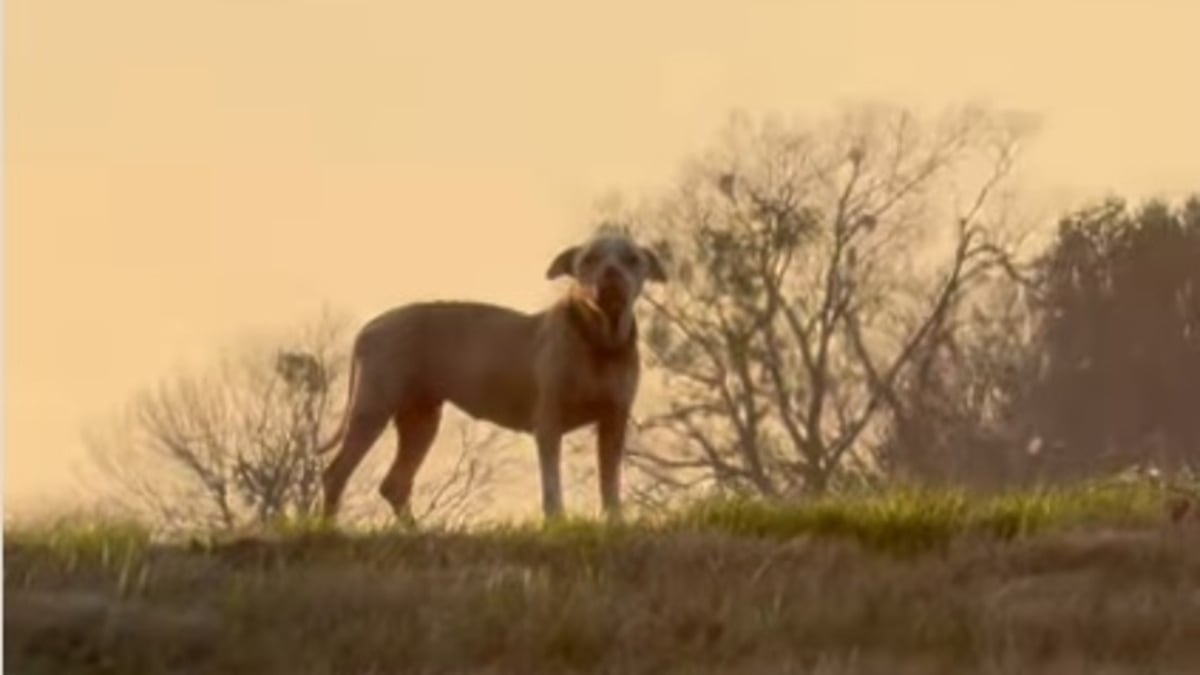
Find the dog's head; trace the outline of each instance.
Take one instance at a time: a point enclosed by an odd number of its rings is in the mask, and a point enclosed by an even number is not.
[[[638,245],[625,235],[614,233],[606,233],[597,236],[585,244],[565,249],[555,257],[547,271],[547,278],[554,279],[567,275],[573,278],[579,290],[606,316],[613,327],[618,329],[628,322],[634,301],[639,297],[646,281],[663,283],[667,277],[660,259],[649,248]]]
[[[585,244],[568,248],[558,254],[552,262],[547,272],[547,278],[554,279],[566,275],[572,276],[578,285],[591,293],[599,306],[607,310],[628,308],[640,294],[646,281],[665,282],[666,278],[663,266],[657,256],[650,249],[636,244],[625,235],[608,233],[597,236]]]

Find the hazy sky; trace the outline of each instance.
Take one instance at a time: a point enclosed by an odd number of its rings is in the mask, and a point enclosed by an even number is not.
[[[471,297],[535,309],[551,293],[542,272],[553,253],[584,231],[590,203],[611,188],[640,189],[669,181],[686,155],[706,145],[731,110],[820,113],[847,99],[884,98],[931,108],[977,98],[1044,114],[1044,129],[1025,166],[1038,185],[1070,195],[1175,193],[1200,186],[1200,114],[1195,45],[1200,3],[1190,1],[1092,2],[699,2],[552,2],[403,2],[395,0],[5,0],[5,101],[5,504],[18,507],[81,493],[71,469],[83,461],[80,425],[112,414],[135,390],[245,334],[303,320],[327,302],[360,318],[399,302],[432,297]]]

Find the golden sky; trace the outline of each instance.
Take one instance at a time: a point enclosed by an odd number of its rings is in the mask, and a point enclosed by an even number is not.
[[[1200,117],[1195,48],[1200,3],[1188,0],[991,2],[652,1],[579,3],[544,1],[409,2],[386,0],[6,0],[4,23],[5,506],[12,508],[84,495],[73,469],[83,461],[80,425],[112,414],[133,391],[247,333],[303,320],[326,302],[363,318],[392,304],[430,297],[470,297],[535,309],[551,292],[542,274],[552,254],[584,231],[591,202],[612,188],[641,189],[670,181],[685,156],[709,142],[732,108],[819,114],[846,100],[882,98],[929,108],[976,99],[1044,114],[1042,131],[1025,164],[1037,187],[1075,198],[1115,191],[1132,197],[1200,188]]]

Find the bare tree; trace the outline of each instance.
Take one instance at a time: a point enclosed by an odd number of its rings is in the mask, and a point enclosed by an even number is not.
[[[1022,131],[1008,119],[981,109],[952,110],[930,121],[898,108],[863,106],[822,124],[807,126],[735,119],[722,142],[690,167],[677,191],[647,207],[621,216],[654,238],[676,277],[646,311],[651,362],[663,377],[665,408],[640,420],[640,441],[630,454],[637,467],[658,482],[684,487],[698,483],[774,497],[826,490],[835,480],[876,470],[867,441],[880,428],[880,413],[903,413],[896,389],[910,375],[917,355],[940,331],[977,282],[995,270],[1015,269],[999,236],[999,191],[1013,167]]]
[[[326,313],[295,332],[293,340],[247,345],[219,361],[215,367],[199,374],[179,374],[136,396],[120,418],[85,435],[96,467],[114,489],[114,497],[125,507],[150,518],[171,530],[222,529],[268,524],[281,518],[313,516],[319,510],[324,459],[312,451],[336,426],[345,388],[347,322]],[[453,523],[466,519],[485,501],[495,471],[490,450],[501,441],[499,434],[480,435],[466,419],[455,421],[460,430],[456,461],[443,471],[431,474],[415,495],[416,512],[426,521]],[[386,452],[379,455],[349,495],[351,513],[366,520],[379,511],[373,488],[386,467]]]

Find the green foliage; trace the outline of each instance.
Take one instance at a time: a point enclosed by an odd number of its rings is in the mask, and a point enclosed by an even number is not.
[[[912,376],[902,379],[896,391],[903,415],[893,415],[887,437],[876,453],[884,472],[934,485],[967,485],[989,488],[1072,482],[1135,468],[1179,476],[1199,461],[1200,419],[1195,413],[1200,387],[1200,196],[1176,206],[1154,201],[1137,208],[1112,198],[1063,217],[1056,237],[1033,263],[1019,270],[1020,283],[1004,276],[990,282],[990,293],[946,325],[920,354]]]
[[[1200,395],[1200,197],[1194,197],[1178,209],[1153,201],[1136,210],[1114,199],[1063,218],[1057,238],[1040,263],[1041,293],[1037,309],[1042,319],[1036,347],[1045,358],[1046,368],[1028,402],[1035,426],[1045,438],[1048,451],[1040,459],[1045,475],[1076,478],[1082,474],[1118,470],[1131,465],[1152,466],[1171,472],[1195,464],[1200,428],[1195,405]]]

